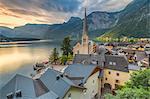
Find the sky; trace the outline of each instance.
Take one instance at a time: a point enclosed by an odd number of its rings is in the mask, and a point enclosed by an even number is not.
[[[83,18],[84,9],[85,7],[87,8],[87,12],[90,13],[94,11],[103,11],[112,12],[119,11],[125,8],[132,0],[0,0],[0,26],[4,26],[8,27],[13,28],[17,26],[21,26],[27,24],[27,23],[36,24],[47,24],[62,23],[68,21],[71,16],[73,16]]]

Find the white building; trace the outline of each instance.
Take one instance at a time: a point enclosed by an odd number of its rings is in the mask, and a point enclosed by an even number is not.
[[[74,46],[73,51],[74,55],[77,54],[92,54],[93,52],[93,44],[89,41],[88,32],[87,18],[86,13],[86,8],[85,10],[85,16],[83,26],[82,42],[81,43],[79,42]]]

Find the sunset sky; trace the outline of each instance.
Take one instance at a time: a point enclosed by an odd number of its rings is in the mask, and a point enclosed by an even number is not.
[[[122,10],[126,5],[132,1],[133,0],[0,0],[0,26],[5,26],[13,28],[13,27],[18,26],[24,25],[28,23],[45,24],[61,23],[68,20],[71,16],[75,16],[80,17],[82,18],[83,14],[83,10],[85,6],[88,8],[88,13],[90,13],[94,11],[105,11],[112,12]]]

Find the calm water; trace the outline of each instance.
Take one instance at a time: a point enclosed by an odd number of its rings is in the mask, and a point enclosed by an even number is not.
[[[16,73],[28,76],[30,76],[31,73],[33,73],[33,66],[36,62],[40,62],[47,61],[51,51],[55,47],[59,48],[60,44],[59,42],[45,41],[47,42],[35,42],[31,44],[15,44],[11,45],[11,47],[7,45],[3,45],[3,47],[0,47],[0,88],[12,78]]]

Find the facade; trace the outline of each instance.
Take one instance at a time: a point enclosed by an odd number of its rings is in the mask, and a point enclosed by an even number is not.
[[[77,54],[92,54],[93,52],[93,44],[89,41],[88,32],[87,18],[86,13],[86,8],[85,10],[85,15],[83,27],[82,40],[82,41],[80,44],[79,42],[75,45],[73,49],[73,53],[74,55]]]
[[[99,67],[95,66],[97,65],[92,65],[76,64],[71,64],[73,65],[69,65],[64,72],[66,74],[67,74],[70,79],[72,79],[72,81],[78,85],[83,86],[85,88],[86,88],[81,95],[82,96],[78,99],[92,99],[96,97],[100,96],[101,92],[100,94],[101,84],[101,80],[99,78],[99,73],[100,75],[99,69],[100,71]],[[81,78],[79,80],[79,77],[83,77]]]
[[[123,86],[124,85],[126,81],[128,81],[130,77],[130,73],[128,72],[119,71],[115,70],[108,69],[104,69],[103,82],[103,89],[105,85],[108,84],[112,87],[109,87],[112,89],[110,90],[117,89],[118,86]]]
[[[116,89],[120,86],[123,86],[127,80],[128,81],[130,78],[130,74],[133,72],[141,69],[142,68],[138,66],[133,64],[129,64],[127,58],[123,55],[108,55],[104,54],[96,55],[92,55],[78,54],[77,56],[76,54],[73,62],[75,65],[75,63],[86,64],[93,64],[97,65],[100,69],[100,76],[102,83],[101,81],[101,85],[102,89],[105,89],[105,87],[109,87],[112,90]]]

